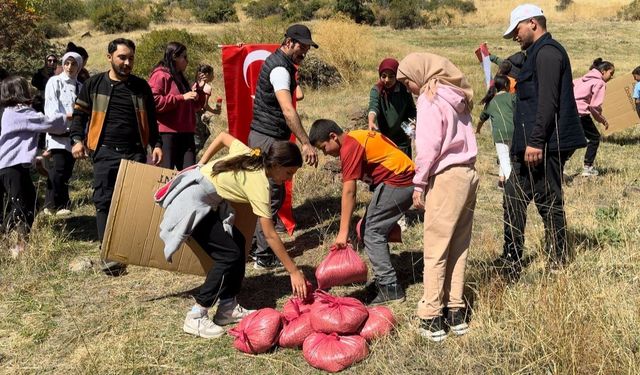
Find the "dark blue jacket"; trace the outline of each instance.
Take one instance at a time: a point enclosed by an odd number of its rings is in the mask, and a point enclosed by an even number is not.
[[[586,146],[586,141],[579,117],[573,92],[572,76],[569,58],[564,48],[547,33],[541,37],[526,50],[526,59],[518,76],[516,90],[517,100],[514,115],[514,135],[510,153],[517,156],[522,154],[528,146],[543,149],[546,153],[553,152],[574,150]],[[560,82],[557,85],[557,92],[551,92],[539,93],[540,84],[536,61],[539,51],[546,46],[551,46],[557,49],[561,55],[559,78]],[[539,101],[540,95],[550,95],[546,98],[557,96],[557,101],[540,105]],[[553,70],[557,73],[558,66],[552,66],[553,62],[545,62],[541,68]],[[549,86],[556,87],[555,82]]]
[[[291,131],[286,123],[284,115],[276,97],[273,86],[270,81],[270,74],[273,69],[277,67],[283,67],[287,70],[291,77],[290,90],[291,95],[294,96],[297,85],[295,77],[296,69],[291,59],[286,56],[279,47],[273,54],[269,55],[263,64],[259,75],[257,88],[254,101],[253,112],[253,119],[251,125],[251,129],[265,135],[282,140],[289,140]]]

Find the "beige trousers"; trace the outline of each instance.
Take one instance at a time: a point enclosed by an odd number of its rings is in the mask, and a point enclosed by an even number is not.
[[[473,165],[458,165],[449,167],[436,175],[430,178],[425,198],[424,237],[424,294],[417,307],[417,314],[420,319],[428,319],[442,315],[442,310],[445,306],[453,309],[466,307],[463,299],[464,275],[468,250],[470,242],[478,181],[477,173]]]

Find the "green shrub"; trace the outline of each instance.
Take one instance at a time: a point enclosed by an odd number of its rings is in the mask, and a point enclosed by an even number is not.
[[[33,10],[44,19],[51,19],[52,21],[67,22],[82,18],[86,16],[86,10],[85,3],[81,0],[27,0],[25,1],[21,1],[25,6]]]
[[[45,34],[46,39],[65,37],[69,35],[69,30],[66,24],[62,24],[57,21],[50,18],[40,20],[37,24],[37,27]]]
[[[233,22],[237,22],[238,19],[234,5],[234,0],[193,0],[193,6],[192,11],[197,19],[202,22],[210,23]]]
[[[306,56],[304,63],[300,65],[298,72],[299,83],[315,89],[322,87],[327,87],[340,84],[343,80],[336,67],[327,63],[314,54],[311,54]]]
[[[202,34],[192,34],[183,29],[165,29],[163,30],[155,30],[143,35],[137,44],[136,51],[136,60],[134,68],[136,74],[143,77],[148,77],[154,67],[163,57],[165,48],[168,43],[175,41],[184,44],[187,48],[189,59],[189,64],[185,73],[186,76],[190,81],[195,79],[195,72],[198,64],[203,63],[211,64],[214,59],[214,54],[217,47]]]
[[[244,8],[246,14],[250,17],[254,19],[262,19],[274,15],[281,15],[285,13],[285,8],[279,0],[251,0]]]
[[[419,7],[419,3],[418,0],[392,0],[390,5],[389,24],[393,29],[403,29],[420,27],[424,22],[418,11]]]
[[[346,14],[357,23],[373,24],[375,18],[371,9],[368,5],[364,4],[363,0],[337,0],[335,7],[336,11]]]
[[[636,21],[640,20],[640,0],[633,0],[631,3],[621,9],[618,13],[618,18],[622,20],[632,21]]]
[[[115,2],[106,3],[94,11],[91,15],[91,19],[95,27],[99,30],[109,33],[126,32],[141,29],[147,29],[149,25],[150,21],[148,18],[139,14],[125,11],[125,7],[122,2]]]
[[[473,0],[430,0],[426,2],[425,9],[432,12],[445,8],[449,8],[460,11],[464,14],[473,12],[477,11]]]
[[[149,9],[149,17],[152,22],[159,24],[164,23],[167,21],[166,16],[166,11],[167,9],[165,5],[161,3],[157,3],[159,4],[150,4]]]
[[[47,53],[55,52],[56,47],[47,40],[44,33],[37,27],[38,17],[34,12],[26,9],[14,0],[2,0],[0,3],[0,35],[0,65],[8,71],[14,74],[29,75],[43,66],[45,57]]]
[[[314,18],[316,12],[324,5],[322,0],[293,0],[289,1],[285,11],[284,18],[292,22],[306,21],[310,20]]]

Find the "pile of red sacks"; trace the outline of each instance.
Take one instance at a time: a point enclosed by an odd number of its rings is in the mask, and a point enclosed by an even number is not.
[[[386,307],[382,306],[368,308],[355,298],[334,296],[318,289],[307,301],[292,297],[285,303],[282,313],[270,308],[261,309],[244,318],[237,327],[228,332],[235,337],[234,347],[245,353],[258,354],[268,351],[277,346],[288,348],[302,348],[305,360],[314,367],[330,372],[338,372],[366,358],[369,352],[368,342],[388,334],[392,331],[396,323],[393,313]]]

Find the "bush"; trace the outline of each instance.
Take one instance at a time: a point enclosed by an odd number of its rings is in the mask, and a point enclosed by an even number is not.
[[[274,15],[281,15],[285,13],[285,8],[279,0],[252,0],[243,8],[248,16],[254,19],[262,19]]]
[[[445,8],[431,12],[426,12],[423,17],[423,21],[422,23],[425,28],[431,28],[437,26],[449,26],[454,21],[455,15],[452,10],[446,8]]]
[[[176,41],[184,44],[187,48],[190,59],[185,75],[190,81],[195,79],[195,74],[198,63],[207,63],[211,64],[216,47],[203,34],[192,34],[183,29],[166,29],[162,30],[155,30],[143,35],[137,44],[136,53],[135,73],[140,76],[145,77],[149,76],[153,68],[163,57],[164,51],[166,46],[169,42]]]
[[[30,0],[24,2],[40,16],[44,19],[51,19],[52,21],[65,22],[69,22],[87,16],[85,4],[82,0]]]
[[[284,18],[292,22],[307,21],[313,19],[316,12],[323,6],[323,2],[320,0],[292,0],[288,2],[288,4],[284,16]]]
[[[419,7],[419,2],[416,0],[392,0],[391,2],[389,18],[389,24],[392,28],[397,29],[415,28],[420,27],[423,23],[423,19],[417,10]]]
[[[234,5],[234,0],[194,0],[192,10],[195,16],[199,21],[208,23],[237,22],[238,19]]]
[[[167,21],[166,16],[166,9],[165,5],[161,4],[150,4],[149,9],[149,17],[152,22],[159,24],[164,23]]]
[[[640,20],[640,0],[634,0],[629,4],[621,9],[618,13],[618,18],[622,20],[632,21],[636,21]]]
[[[91,14],[91,19],[95,27],[99,30],[110,34],[148,28],[150,21],[147,17],[134,13],[126,11],[122,2],[112,2],[111,3],[107,3],[96,9],[94,13]]]
[[[569,5],[573,3],[573,0],[558,0],[557,4],[555,8],[559,11],[563,11],[566,10]]]
[[[364,4],[362,0],[337,0],[336,3],[335,8],[337,12],[341,12],[347,15],[357,23],[373,24],[375,18],[372,11],[370,7]]]
[[[45,35],[46,39],[65,37],[69,35],[69,30],[67,26],[58,22],[58,21],[48,18],[47,19],[43,19],[38,22],[37,26]]]
[[[444,8],[448,8],[462,12],[464,14],[471,13],[477,11],[473,0],[429,0],[426,4],[425,9],[432,12],[435,11],[440,10]]]
[[[221,34],[217,35],[215,40],[222,45],[228,45],[240,43],[247,43],[248,40],[252,43],[281,43],[284,38],[284,33],[288,25],[282,21],[279,17],[269,17],[264,19],[245,23],[241,25],[237,24],[232,24],[224,28]]]
[[[44,33],[36,27],[39,18],[34,11],[25,9],[14,0],[4,0],[0,2],[0,28],[2,31],[0,34],[0,65],[8,71],[13,74],[29,75],[44,65],[44,58],[47,53],[55,52],[55,48],[46,38]]]

